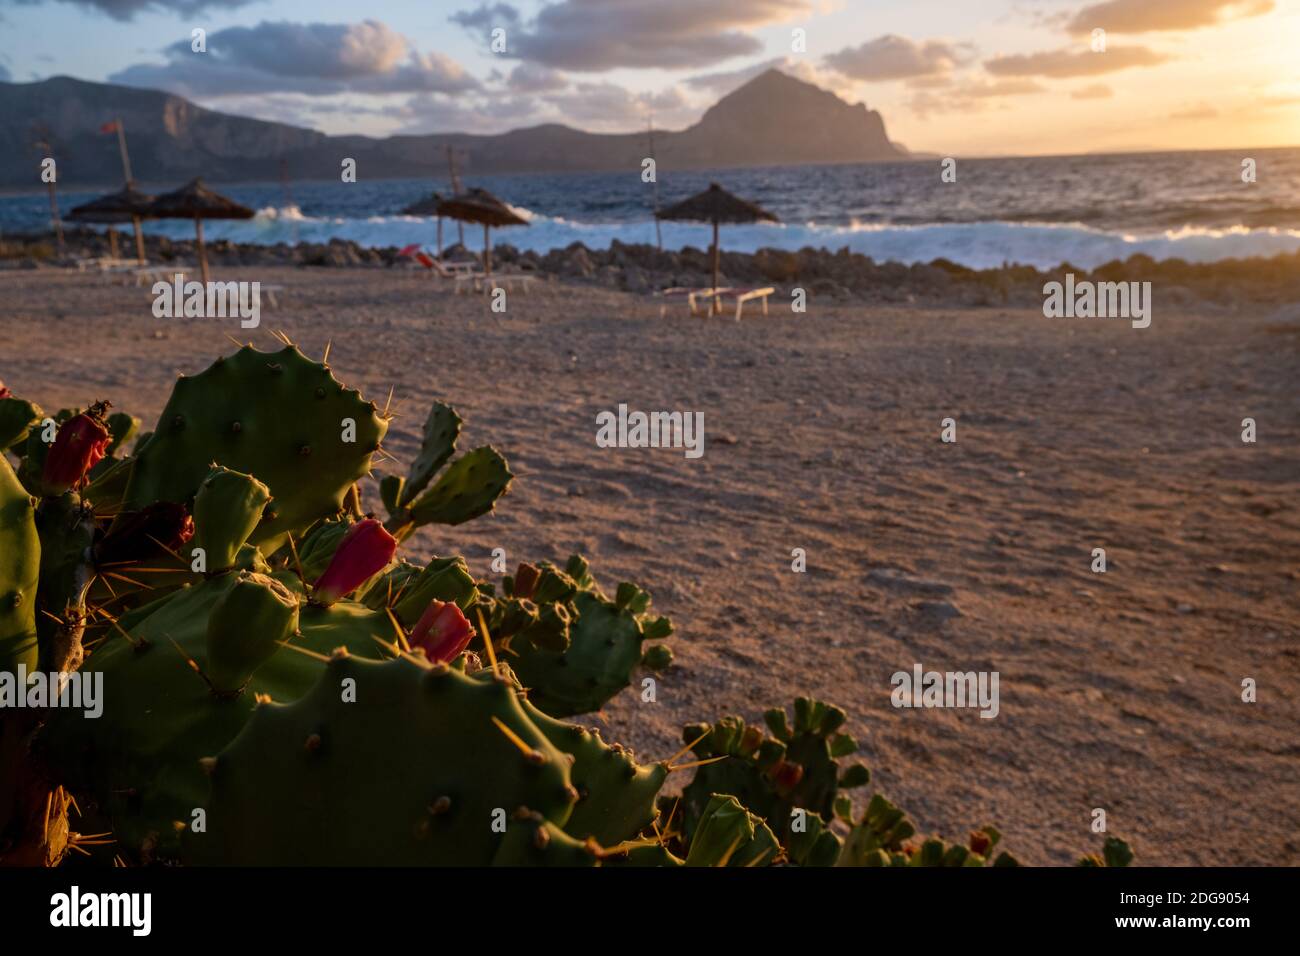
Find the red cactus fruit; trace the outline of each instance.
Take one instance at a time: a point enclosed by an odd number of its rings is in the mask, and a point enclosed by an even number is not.
[[[798,786],[804,774],[804,768],[800,764],[783,760],[773,773],[773,782],[779,794],[788,795]]]
[[[136,512],[122,515],[97,547],[96,556],[100,564],[139,560],[157,554],[160,548],[177,552],[194,534],[194,522],[184,505],[170,502],[155,502]]]
[[[398,544],[395,538],[387,532],[379,521],[373,518],[366,518],[352,525],[341,540],[328,566],[314,586],[313,600],[317,605],[330,606],[358,587],[389,564],[395,554]]]
[[[521,563],[514,577],[513,582],[512,597],[524,599],[531,599],[534,593],[540,577],[540,572],[538,568],[526,563]]]
[[[969,838],[969,847],[972,852],[982,856],[986,855],[991,845],[991,839],[988,834],[983,831],[971,831]]]
[[[62,424],[46,457],[42,477],[47,495],[58,495],[82,485],[91,469],[104,457],[111,440],[111,435],[103,416],[109,406],[105,401],[93,405],[86,411],[71,418]]]
[[[460,655],[476,632],[456,604],[433,600],[418,621],[409,638],[412,647],[423,649],[428,660],[435,663],[450,663]]]
[[[10,389],[0,380],[0,400],[11,397],[12,394]]]

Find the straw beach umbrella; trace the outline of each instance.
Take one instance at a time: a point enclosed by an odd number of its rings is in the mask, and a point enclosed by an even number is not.
[[[438,211],[443,200],[441,195],[435,192],[429,196],[410,205],[402,210],[402,214],[420,216],[437,216],[437,249],[438,257],[442,258],[442,214]]]
[[[720,265],[719,227],[721,223],[749,223],[763,221],[780,222],[776,216],[756,204],[744,200],[727,191],[715,182],[706,190],[659,211],[656,215],[659,220],[709,222],[713,224],[713,290],[718,288]],[[713,311],[720,309],[716,296],[713,301]]]
[[[176,191],[159,196],[151,207],[151,213],[155,218],[194,219],[202,279],[206,287],[208,280],[208,269],[202,224],[204,219],[250,219],[255,215],[252,210],[214,192],[203,186],[201,179],[196,178]]]
[[[141,219],[151,217],[155,197],[139,192],[132,183],[127,183],[123,189],[115,193],[108,194],[74,208],[66,217],[75,221],[106,224],[131,222],[134,227],[138,262],[142,265],[146,262],[140,226]],[[110,237],[115,237],[116,233],[110,232]],[[112,244],[116,246],[115,238]]]
[[[484,272],[491,275],[490,227],[497,226],[528,225],[527,221],[514,212],[508,205],[484,189],[473,188],[468,191],[443,200],[437,207],[438,214],[463,222],[481,223],[484,228]]]

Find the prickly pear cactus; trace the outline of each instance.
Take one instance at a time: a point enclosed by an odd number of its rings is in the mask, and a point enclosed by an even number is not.
[[[403,540],[420,527],[429,524],[457,525],[491,512],[498,499],[506,493],[513,476],[504,457],[490,446],[481,447],[467,453],[455,461],[434,481],[434,476],[452,458],[462,421],[451,406],[435,402],[424,425],[421,449],[407,476],[387,475],[380,482],[381,498],[390,515],[385,527],[399,540]]]
[[[772,864],[780,856],[781,848],[774,834],[762,819],[749,811],[732,795],[713,794],[710,798],[699,818],[685,863],[689,867],[746,867]]]
[[[259,705],[243,732],[210,763],[211,795],[207,832],[186,838],[196,858],[218,863],[288,865],[488,865],[500,855],[511,862],[527,862],[527,846],[572,859],[574,847],[552,828],[538,825],[548,823],[561,831],[579,797],[569,776],[569,761],[528,718],[509,679],[475,679],[447,666],[430,666],[409,658],[379,663],[339,655],[330,659],[312,692],[293,704]]]
[[[121,617],[107,639],[92,652],[82,669],[83,678],[103,680],[103,714],[88,721],[78,711],[54,710],[38,741],[41,760],[67,785],[90,794],[110,821],[117,841],[128,855],[144,850],[164,859],[179,853],[178,834],[191,824],[194,809],[205,807],[208,784],[198,761],[227,745],[246,723],[258,696],[286,702],[303,696],[319,678],[325,656],[338,646],[376,659],[391,656],[400,637],[388,615],[345,600],[329,608],[308,606],[299,581],[283,572],[274,580],[260,573],[236,572],[206,579]]]
[[[34,504],[7,461],[0,455],[0,672],[14,673],[20,663],[30,671],[37,667],[39,658],[36,621],[37,596],[41,554],[40,543],[36,528]]]
[[[1080,858],[1077,865],[1081,867],[1128,867],[1134,859],[1134,854],[1129,845],[1123,839],[1109,835],[1104,842],[1101,855],[1093,854]]]
[[[1018,861],[1005,851],[994,857],[994,851],[1001,840],[1001,833],[991,825],[971,832],[967,844],[949,844],[937,837],[926,838],[918,845],[906,842],[916,834],[916,828],[903,812],[880,794],[874,794],[860,819],[852,824],[837,865],[867,867],[982,867],[991,863],[996,867],[1019,866]]]
[[[617,744],[605,744],[597,729],[588,729],[550,717],[533,706],[521,694],[521,705],[532,721],[555,747],[572,758],[570,776],[579,796],[564,830],[578,839],[593,839],[602,846],[613,846],[634,839],[650,826],[656,816],[656,798],[669,773],[667,764],[638,765],[631,752]]]
[[[274,500],[250,539],[253,544],[279,542],[285,533],[303,530],[317,520],[338,513],[352,484],[370,472],[372,454],[377,451],[388,425],[373,405],[335,379],[328,367],[310,360],[292,345],[270,354],[247,346],[196,375],[180,377],[151,437],[134,456],[122,510],[136,510],[157,501],[189,502],[215,464],[251,475],[266,485]]]
[[[240,549],[253,533],[262,519],[264,510],[272,498],[268,487],[253,476],[220,466],[212,468],[202,480],[194,500],[194,531],[193,547],[202,549],[207,574],[219,573],[234,566]]]
[[[0,398],[0,453],[7,449],[18,445],[26,441],[32,427],[40,422],[43,414],[39,406],[27,401],[11,396]]]
[[[796,810],[805,811],[801,821],[814,814],[825,824],[831,822],[840,791],[865,785],[870,778],[866,767],[857,763],[842,769],[838,759],[859,749],[851,736],[840,732],[846,716],[842,710],[812,698],[797,698],[793,727],[784,708],[773,708],[764,715],[772,736],[732,715],[712,724],[693,724],[684,728],[683,737],[700,759],[729,758],[701,766],[682,796],[685,831],[692,835],[712,793],[730,793],[765,819],[784,844],[789,844]],[[806,840],[795,841],[803,850]]]
[[[87,617],[86,598],[94,576],[91,549],[96,529],[91,505],[71,491],[60,496],[44,499],[36,513],[36,527],[41,539],[38,599],[42,612],[37,617],[37,629],[40,640],[42,668],[48,670],[75,670],[83,658],[82,640]]]
[[[572,556],[562,574],[545,564],[536,584],[543,600],[537,601],[538,591],[530,591],[534,598],[515,598],[516,585],[507,588],[505,615],[515,614],[518,638],[510,639],[508,660],[528,691],[530,700],[540,709],[555,718],[595,712],[630,683],[636,668],[644,662],[646,640],[667,637],[673,630],[668,618],[649,616],[650,594],[630,583],[620,584],[614,601],[606,597],[592,578],[585,558]],[[567,625],[567,646],[558,638],[536,640],[548,630],[562,636]],[[549,619],[540,608],[557,608],[570,620],[558,621],[559,613],[553,611]]]

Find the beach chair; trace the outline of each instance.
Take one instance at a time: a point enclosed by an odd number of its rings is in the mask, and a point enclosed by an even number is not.
[[[140,267],[134,267],[123,270],[121,274],[124,279],[133,279],[136,286],[147,285],[151,286],[158,281],[171,281],[176,273],[181,273],[184,277],[195,271],[196,267],[186,263],[158,263]]]
[[[711,303],[712,299],[730,292],[729,288],[703,288],[673,287],[659,291],[657,295],[661,298],[660,307],[660,319],[665,316],[670,299],[686,298],[691,315],[699,315],[698,304],[701,299]]]
[[[416,267],[423,268],[432,276],[455,280],[473,276],[482,277],[484,274],[475,260],[440,260],[428,254],[418,245],[412,244],[399,250],[398,256],[408,260]]]
[[[768,315],[768,297],[776,292],[772,287],[759,288],[741,289],[736,288],[719,290],[718,297],[720,304],[727,305],[733,301],[735,305],[735,320],[740,321],[744,304],[757,299],[761,300],[763,314]]]
[[[512,291],[516,286],[527,292],[536,276],[526,272],[499,272],[489,276],[479,273],[457,276],[456,281],[456,291],[472,289],[477,292],[486,292],[496,288],[504,288]]]

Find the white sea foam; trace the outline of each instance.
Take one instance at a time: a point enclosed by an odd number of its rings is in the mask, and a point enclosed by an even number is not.
[[[1223,229],[1192,227],[1144,234],[1103,230],[1079,224],[995,222],[892,225],[861,223],[840,226],[804,223],[723,226],[722,236],[724,250],[749,253],[763,247],[791,250],[807,247],[852,250],[877,260],[910,264],[942,258],[972,268],[992,268],[1012,263],[1046,269],[1065,263],[1086,269],[1141,253],[1158,260],[1179,258],[1192,262],[1210,262],[1233,258],[1264,257],[1300,251],[1300,230],[1238,227]],[[435,243],[435,224],[432,218],[398,215],[357,218],[304,216],[296,206],[261,209],[251,221],[211,221],[204,226],[207,238],[266,244],[298,241],[324,243],[335,237],[374,247]],[[654,244],[654,221],[606,223],[578,222],[517,209],[531,226],[493,230],[493,241],[541,253],[579,241],[591,248],[605,248],[613,241]],[[708,226],[662,222],[664,248],[706,247],[711,240]],[[148,223],[147,230],[183,239],[193,234],[185,222]],[[466,243],[475,248],[482,235],[477,229],[466,229]],[[457,231],[452,223],[444,222],[444,243],[453,241]]]

